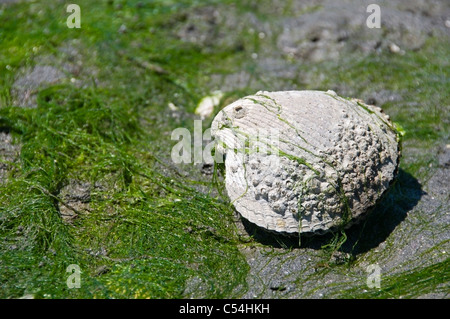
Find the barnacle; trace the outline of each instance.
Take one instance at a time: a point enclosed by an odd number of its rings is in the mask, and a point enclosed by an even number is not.
[[[262,91],[235,101],[219,112],[212,123],[212,133],[218,143],[217,150],[225,155],[225,184],[229,197],[237,211],[251,222],[268,230],[283,233],[323,233],[340,226],[347,227],[362,217],[376,202],[389,187],[396,175],[400,156],[397,133],[388,116],[378,107],[367,105],[359,100],[342,98],[332,91],[298,91],[266,92]]]

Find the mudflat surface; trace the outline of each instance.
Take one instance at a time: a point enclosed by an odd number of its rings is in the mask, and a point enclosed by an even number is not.
[[[53,21],[64,21],[66,14],[58,5],[0,0],[0,31],[9,35],[3,43],[1,83],[5,88],[0,97],[0,200],[1,260],[2,297],[147,297],[339,298],[449,298],[450,183],[450,91],[450,2],[442,0],[378,1],[381,11],[381,29],[371,29],[366,26],[368,1],[273,1],[208,1],[200,5],[186,0],[180,4],[132,2],[81,3],[83,17],[81,30],[69,30]],[[231,207],[226,196],[217,189],[211,165],[175,165],[171,159],[171,132],[179,126],[192,128],[195,107],[203,97],[219,89],[225,95],[203,124],[204,129],[223,106],[259,90],[273,91],[305,89],[334,90],[341,96],[355,97],[382,108],[404,129],[400,169],[396,182],[367,218],[347,230],[323,236],[287,237],[265,232],[241,218]],[[64,270],[69,263],[80,263],[89,279],[84,279],[83,290],[66,291]],[[379,270],[380,287],[370,285],[374,268]]]
[[[308,298],[339,297],[346,291],[351,294],[358,290],[358,296],[376,296],[378,290],[367,287],[367,279],[371,272],[368,265],[378,265],[381,270],[381,287],[393,289],[392,296],[399,297],[405,296],[441,298],[449,296],[448,270],[442,270],[447,282],[422,292],[407,289],[408,285],[396,287],[392,279],[410,275],[412,288],[416,273],[435,264],[448,264],[450,231],[449,226],[450,207],[448,190],[450,185],[449,164],[450,147],[447,133],[435,144],[416,149],[413,143],[404,142],[402,161],[409,162],[426,152],[431,154],[425,178],[416,177],[401,168],[394,190],[388,194],[366,221],[347,230],[347,240],[339,251],[327,252],[323,247],[331,237],[302,238],[300,245],[297,238],[288,238],[267,233],[244,221],[246,233],[253,234],[264,245],[246,246],[241,249],[250,267],[247,279],[249,289],[244,298]],[[251,86],[257,89],[262,87],[277,90],[289,88],[293,83],[300,83],[299,87],[311,87],[331,75],[322,70],[318,76],[314,64],[322,62],[337,66],[352,58],[387,52],[394,56],[403,56],[407,52],[419,52],[429,38],[436,36],[448,44],[450,31],[446,24],[450,11],[450,6],[443,1],[412,1],[407,3],[400,1],[388,1],[376,2],[381,6],[382,29],[368,29],[364,23],[369,14],[364,12],[371,1],[311,1],[307,2],[294,2],[288,17],[282,15],[283,2],[273,2],[265,9],[270,18],[263,23],[249,12],[245,18],[251,25],[250,31],[262,41],[253,56],[252,68],[225,75],[212,75],[213,89],[230,90]],[[203,8],[189,15],[178,34],[185,41],[205,44],[218,41],[225,46],[232,37],[225,32],[218,39],[214,22],[224,24],[223,28],[240,28],[244,24],[232,8]],[[402,110],[396,108],[395,104],[414,103],[414,95],[407,96],[393,87],[382,87],[367,80],[367,86],[358,97],[378,106],[388,105],[394,115]],[[330,88],[349,96],[357,94],[353,82],[347,83],[329,81]],[[367,79],[383,76],[376,71],[363,67],[358,72],[365,73]],[[448,124],[448,114],[436,129]],[[441,109],[448,113],[448,102]],[[431,269],[427,280],[434,280]],[[336,67],[333,72],[347,72]],[[389,77],[400,71],[392,70]],[[258,73],[257,78],[251,72]]]

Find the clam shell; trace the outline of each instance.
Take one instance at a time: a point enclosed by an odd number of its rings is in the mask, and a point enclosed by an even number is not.
[[[272,92],[261,91],[256,94],[239,99],[219,112],[213,121],[211,131],[216,141],[216,151],[225,155],[225,186],[230,199],[238,212],[251,222],[270,231],[285,233],[324,233],[338,226],[348,227],[371,208],[386,190],[395,177],[399,161],[399,149],[397,133],[389,119],[378,107],[367,105],[358,100],[339,97],[332,91],[294,91]]]

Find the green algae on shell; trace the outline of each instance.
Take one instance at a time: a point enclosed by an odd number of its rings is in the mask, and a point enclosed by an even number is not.
[[[268,230],[283,233],[323,233],[340,226],[349,226],[363,216],[376,202],[389,187],[396,175],[400,157],[397,133],[389,118],[380,108],[364,104],[360,100],[340,98],[334,91],[284,91],[280,92],[259,92],[254,95],[242,98],[227,106],[216,116],[212,124],[212,133],[218,142],[216,150],[225,155],[225,185],[229,196],[236,210],[249,221]]]

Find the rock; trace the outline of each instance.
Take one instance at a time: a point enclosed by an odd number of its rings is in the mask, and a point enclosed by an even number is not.
[[[389,46],[389,48],[390,52],[402,55],[405,54],[405,51],[400,48],[399,46],[394,43],[390,43]]]
[[[202,98],[197,107],[194,113],[200,116],[202,120],[209,117],[213,113],[214,109],[214,107],[218,106],[222,97],[223,97],[223,93],[220,91],[215,91],[210,95],[206,96]]]
[[[239,213],[251,222],[270,231],[293,234],[304,233],[324,233],[341,226],[347,227],[355,222],[371,208],[388,188],[396,175],[399,161],[398,135],[392,124],[380,108],[364,104],[360,101],[341,98],[331,91],[284,91],[280,92],[259,92],[254,95],[245,97],[225,107],[215,118],[212,124],[212,133],[217,141],[216,151],[225,154],[225,185],[230,199]]]

